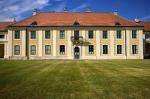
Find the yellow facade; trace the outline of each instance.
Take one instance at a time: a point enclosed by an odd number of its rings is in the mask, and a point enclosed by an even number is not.
[[[117,56],[125,56],[125,44],[128,43],[124,41],[127,40],[129,38],[129,41],[128,41],[130,45],[129,48],[131,51],[131,46],[134,45],[138,45],[139,47],[139,39],[141,39],[139,36],[140,33],[137,29],[137,38],[135,39],[132,38],[132,30],[128,30],[129,32],[129,37],[125,37],[126,36],[128,36],[124,34],[127,32],[126,30],[122,28],[123,29],[105,28],[84,28],[77,29],[73,28],[50,28],[46,27],[48,28],[41,28],[31,29],[33,28],[28,29],[29,37],[29,54],[30,52],[30,47],[31,45],[35,45],[36,47],[36,55],[33,56],[39,56],[39,51],[41,51],[42,55],[43,56],[54,57],[52,53],[56,52],[56,57],[67,57],[69,56],[74,57],[74,49],[76,46],[77,45],[73,45],[70,38],[72,37],[70,36],[74,36],[74,30],[79,30],[80,34],[80,36],[84,36],[83,37],[88,44],[87,46],[82,46],[78,45],[80,49],[80,55],[85,55],[83,58],[87,56],[88,57],[97,57],[97,44],[99,44],[100,48],[99,53],[99,57],[105,56],[112,57],[112,55]],[[14,39],[14,37],[12,43],[14,48],[15,45],[20,45],[20,49],[21,47],[26,45],[23,45],[22,32],[20,32],[20,39]],[[49,55],[45,55],[45,45],[50,45],[51,47],[51,52]],[[94,45],[94,52],[93,54],[89,54],[88,49],[89,51],[88,45]],[[60,45],[65,45],[65,54],[63,55],[60,54]],[[122,45],[122,54],[118,55],[117,54],[117,45]],[[108,45],[108,54],[104,55],[103,52],[103,45]],[[50,39],[45,39],[45,30],[50,30]],[[60,30],[64,30],[65,32],[65,37],[64,39],[60,39]],[[35,39],[31,39],[31,31],[34,30],[36,31],[36,37]],[[91,30],[93,31],[93,38],[91,39],[89,39],[88,35],[88,31]],[[107,30],[108,36],[107,40],[103,38],[103,31],[104,31]],[[119,40],[117,37],[117,30],[121,30],[121,37]],[[97,39],[97,35],[96,31],[98,32],[99,36],[99,41],[95,40]],[[56,31],[55,37],[56,35],[56,40],[54,40],[54,31]],[[56,50],[54,50],[54,46],[56,42]],[[40,50],[40,45],[38,44],[42,44],[42,49]],[[13,31],[13,38],[14,36],[14,29]],[[40,37],[39,34],[39,33],[42,33]],[[25,31],[25,29],[20,30],[23,31]],[[39,41],[39,39],[42,39],[42,41]],[[112,42],[113,40],[113,44]],[[84,49],[85,47],[85,51]],[[41,31],[43,32],[40,32]],[[126,46],[127,48],[127,45]]]

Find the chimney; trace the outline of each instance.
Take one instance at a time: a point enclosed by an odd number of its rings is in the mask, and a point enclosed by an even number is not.
[[[139,21],[141,20],[137,17],[133,20],[137,23],[141,22]]]
[[[118,15],[118,11],[116,10],[112,13],[114,13],[114,15]]]
[[[68,9],[66,8],[64,8],[64,12],[68,12]]]
[[[32,17],[33,16],[37,14],[37,9],[34,9],[32,13]]]
[[[13,18],[13,22],[16,22],[16,18]]]

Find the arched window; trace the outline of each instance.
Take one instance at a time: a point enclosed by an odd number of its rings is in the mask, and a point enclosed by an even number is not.
[[[73,25],[76,26],[80,26],[80,23],[76,21],[75,21]]]
[[[119,22],[115,22],[115,26],[121,26],[121,23]]]
[[[37,26],[39,24],[35,21],[30,24],[32,26]]]

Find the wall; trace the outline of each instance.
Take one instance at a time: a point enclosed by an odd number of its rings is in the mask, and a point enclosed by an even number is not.
[[[88,46],[79,46],[80,48],[80,58],[83,59],[143,59],[143,34],[143,30],[139,28],[125,28],[123,27],[119,28],[115,28],[93,27],[87,27],[89,28],[81,27],[60,27],[62,28],[56,27],[46,27],[40,28],[34,27],[36,28],[28,28],[29,35],[31,30],[36,30],[36,34],[37,38],[36,39],[29,39],[29,46],[32,45],[36,45],[37,51],[36,50],[37,54],[35,55],[29,55],[30,59],[73,59],[74,55],[74,49],[75,45],[72,44],[71,40],[71,36],[74,36],[74,30],[79,30],[80,32],[80,36],[83,36],[83,40],[90,43],[90,45],[94,45],[94,54],[88,54]],[[13,37],[14,33],[14,30],[18,28],[13,28],[8,31],[9,33],[9,37],[8,35],[9,40],[8,42],[9,48],[6,49],[12,49],[7,52],[9,56],[13,57],[15,56],[13,53],[13,46],[16,45],[20,45],[21,47],[21,53],[20,57],[26,57],[26,43],[25,39],[26,35],[26,29],[22,28],[21,29],[19,28],[21,31],[21,37],[19,40],[15,40]],[[137,44],[139,47],[139,53],[136,55],[132,55],[131,50],[132,43],[133,44]],[[109,50],[108,55],[103,55],[102,50],[102,46],[106,44],[107,46],[108,44]],[[120,55],[116,54],[116,47],[118,44],[123,46],[122,54]],[[49,55],[45,55],[45,45],[51,45],[51,52],[53,52]],[[61,45],[65,45],[65,51],[66,51],[65,55],[60,55],[59,52],[59,46]],[[133,29],[136,29],[137,31],[138,37],[137,39],[133,39],[131,38],[132,34],[133,33],[131,33]],[[45,39],[45,30],[50,30],[51,32],[51,38],[48,40]],[[59,31],[61,30],[65,30],[65,39],[60,39],[59,36]],[[93,39],[89,39],[88,36],[88,30],[93,30],[94,32],[94,37]],[[108,39],[103,39],[102,36],[102,32],[103,30],[107,30],[108,32]],[[116,30],[121,30],[122,36],[122,38],[121,39],[117,39],[116,36]],[[30,48],[28,51],[29,51],[30,54]],[[29,37],[30,38],[30,34]],[[126,38],[125,36],[126,34]]]

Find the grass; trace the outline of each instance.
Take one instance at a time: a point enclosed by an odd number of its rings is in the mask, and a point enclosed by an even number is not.
[[[77,61],[69,60],[43,60],[39,61],[0,61],[0,99],[150,99],[150,60],[81,60]]]

